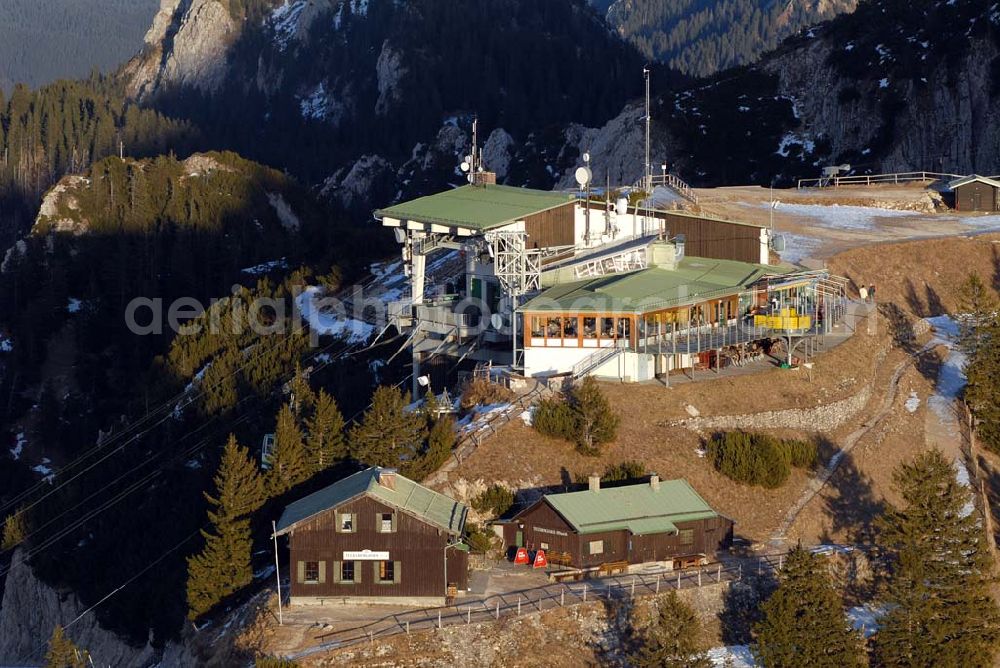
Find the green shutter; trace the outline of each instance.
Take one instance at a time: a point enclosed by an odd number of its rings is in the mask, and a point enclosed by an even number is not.
[[[363,578],[362,576],[363,570],[363,562],[354,561],[354,583],[361,583]]]
[[[395,583],[399,583],[401,580],[401,561],[396,561],[392,563],[394,563],[393,576],[394,574],[393,581]]]
[[[397,513],[393,511],[392,515],[391,524],[391,530],[394,534],[397,530]]]
[[[297,561],[297,577],[296,582],[302,584],[305,580],[305,561]]]
[[[319,568],[318,581],[321,585],[326,582],[326,561],[318,561]]]
[[[341,569],[341,561],[333,561],[333,583],[340,583],[342,570]]]

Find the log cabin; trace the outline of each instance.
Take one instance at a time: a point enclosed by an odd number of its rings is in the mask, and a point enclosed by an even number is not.
[[[995,212],[1000,211],[1000,179],[986,177],[974,174],[949,182],[949,189],[954,193],[954,208],[959,211],[982,212]]]
[[[346,602],[364,602],[423,605],[437,605],[465,590],[467,586],[468,547],[461,541],[468,510],[465,505],[401,476],[393,469],[372,467],[343,479],[287,506],[276,526],[275,536],[289,536],[292,605]]]
[[[602,489],[599,476],[592,475],[587,490],[546,495],[517,514],[503,526],[505,545],[545,551],[551,562],[578,569],[595,569],[607,564],[621,562],[632,564],[658,562],[672,569],[714,560],[717,551],[728,548],[733,538],[733,521],[718,513],[683,479],[662,481],[654,474],[649,482]]]

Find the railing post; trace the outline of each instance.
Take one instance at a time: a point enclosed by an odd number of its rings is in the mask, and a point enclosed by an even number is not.
[[[655,593],[659,595],[660,585],[660,574],[658,573],[657,575],[655,589]]]
[[[565,604],[565,587],[564,585],[560,594],[560,605],[562,608]]]
[[[718,565],[717,576],[717,583],[721,583],[721,576],[722,568],[721,561]]]
[[[408,620],[406,620],[406,634],[409,635],[410,633],[410,621]]]
[[[635,589],[636,579],[634,575],[632,580],[631,587],[631,597],[634,598],[635,596]]]
[[[438,628],[441,629],[442,627],[442,623],[441,612],[439,608],[438,613]]]
[[[698,587],[700,588],[702,585],[702,569],[703,568],[699,567],[698,574]]]
[[[681,573],[682,572],[678,571],[677,578],[677,589],[680,590],[681,588]]]
[[[470,607],[467,610],[467,625],[472,623],[471,622],[471,618],[472,606],[468,606]]]
[[[586,602],[587,598],[587,585],[588,584],[584,583],[583,590],[583,602]]]

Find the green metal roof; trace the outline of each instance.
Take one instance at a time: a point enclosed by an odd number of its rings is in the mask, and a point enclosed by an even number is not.
[[[649,482],[619,487],[603,488],[598,491],[587,490],[567,493],[545,495],[544,499],[580,534],[588,534],[625,529],[636,535],[643,535],[678,531],[675,523],[715,517],[719,516],[696,491],[683,479],[659,482],[659,489],[653,489]]]
[[[790,271],[786,268],[727,260],[685,257],[675,269],[652,267],[641,270],[560,284],[546,290],[520,307],[521,311],[640,313],[689,304],[739,293],[766,275],[784,274]]]
[[[374,212],[377,218],[389,217],[401,220],[444,225],[483,231],[507,225],[531,215],[572,202],[574,198],[569,194],[498,185],[487,185],[477,186],[468,185],[401,203]]]
[[[341,480],[287,506],[281,516],[276,528],[276,535],[283,535],[305,520],[337,507],[354,498],[367,494],[386,504],[412,514],[425,521],[454,534],[463,532],[467,509],[465,505],[421,485],[396,473],[394,490],[380,484],[378,480],[379,472],[385,470],[379,467],[372,467]]]

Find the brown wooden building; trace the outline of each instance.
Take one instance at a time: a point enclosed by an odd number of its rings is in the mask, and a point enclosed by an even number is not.
[[[289,505],[277,525],[276,536],[289,535],[292,604],[319,604],[341,600],[405,601],[417,604],[436,604],[467,587],[468,548],[460,541],[468,511],[464,505],[401,476],[393,470],[374,467],[355,474]]]
[[[949,186],[954,195],[954,208],[959,211],[982,212],[995,212],[1000,211],[1000,180],[976,175],[972,175],[950,182]]]
[[[672,568],[713,558],[717,551],[728,547],[732,540],[733,521],[715,512],[685,480],[661,481],[653,475],[649,482],[612,488],[601,488],[599,476],[591,476],[588,490],[548,495],[520,512],[504,525],[504,537],[506,545],[546,551],[552,562],[561,562],[568,566],[586,569],[616,562],[640,563],[665,562]]]

